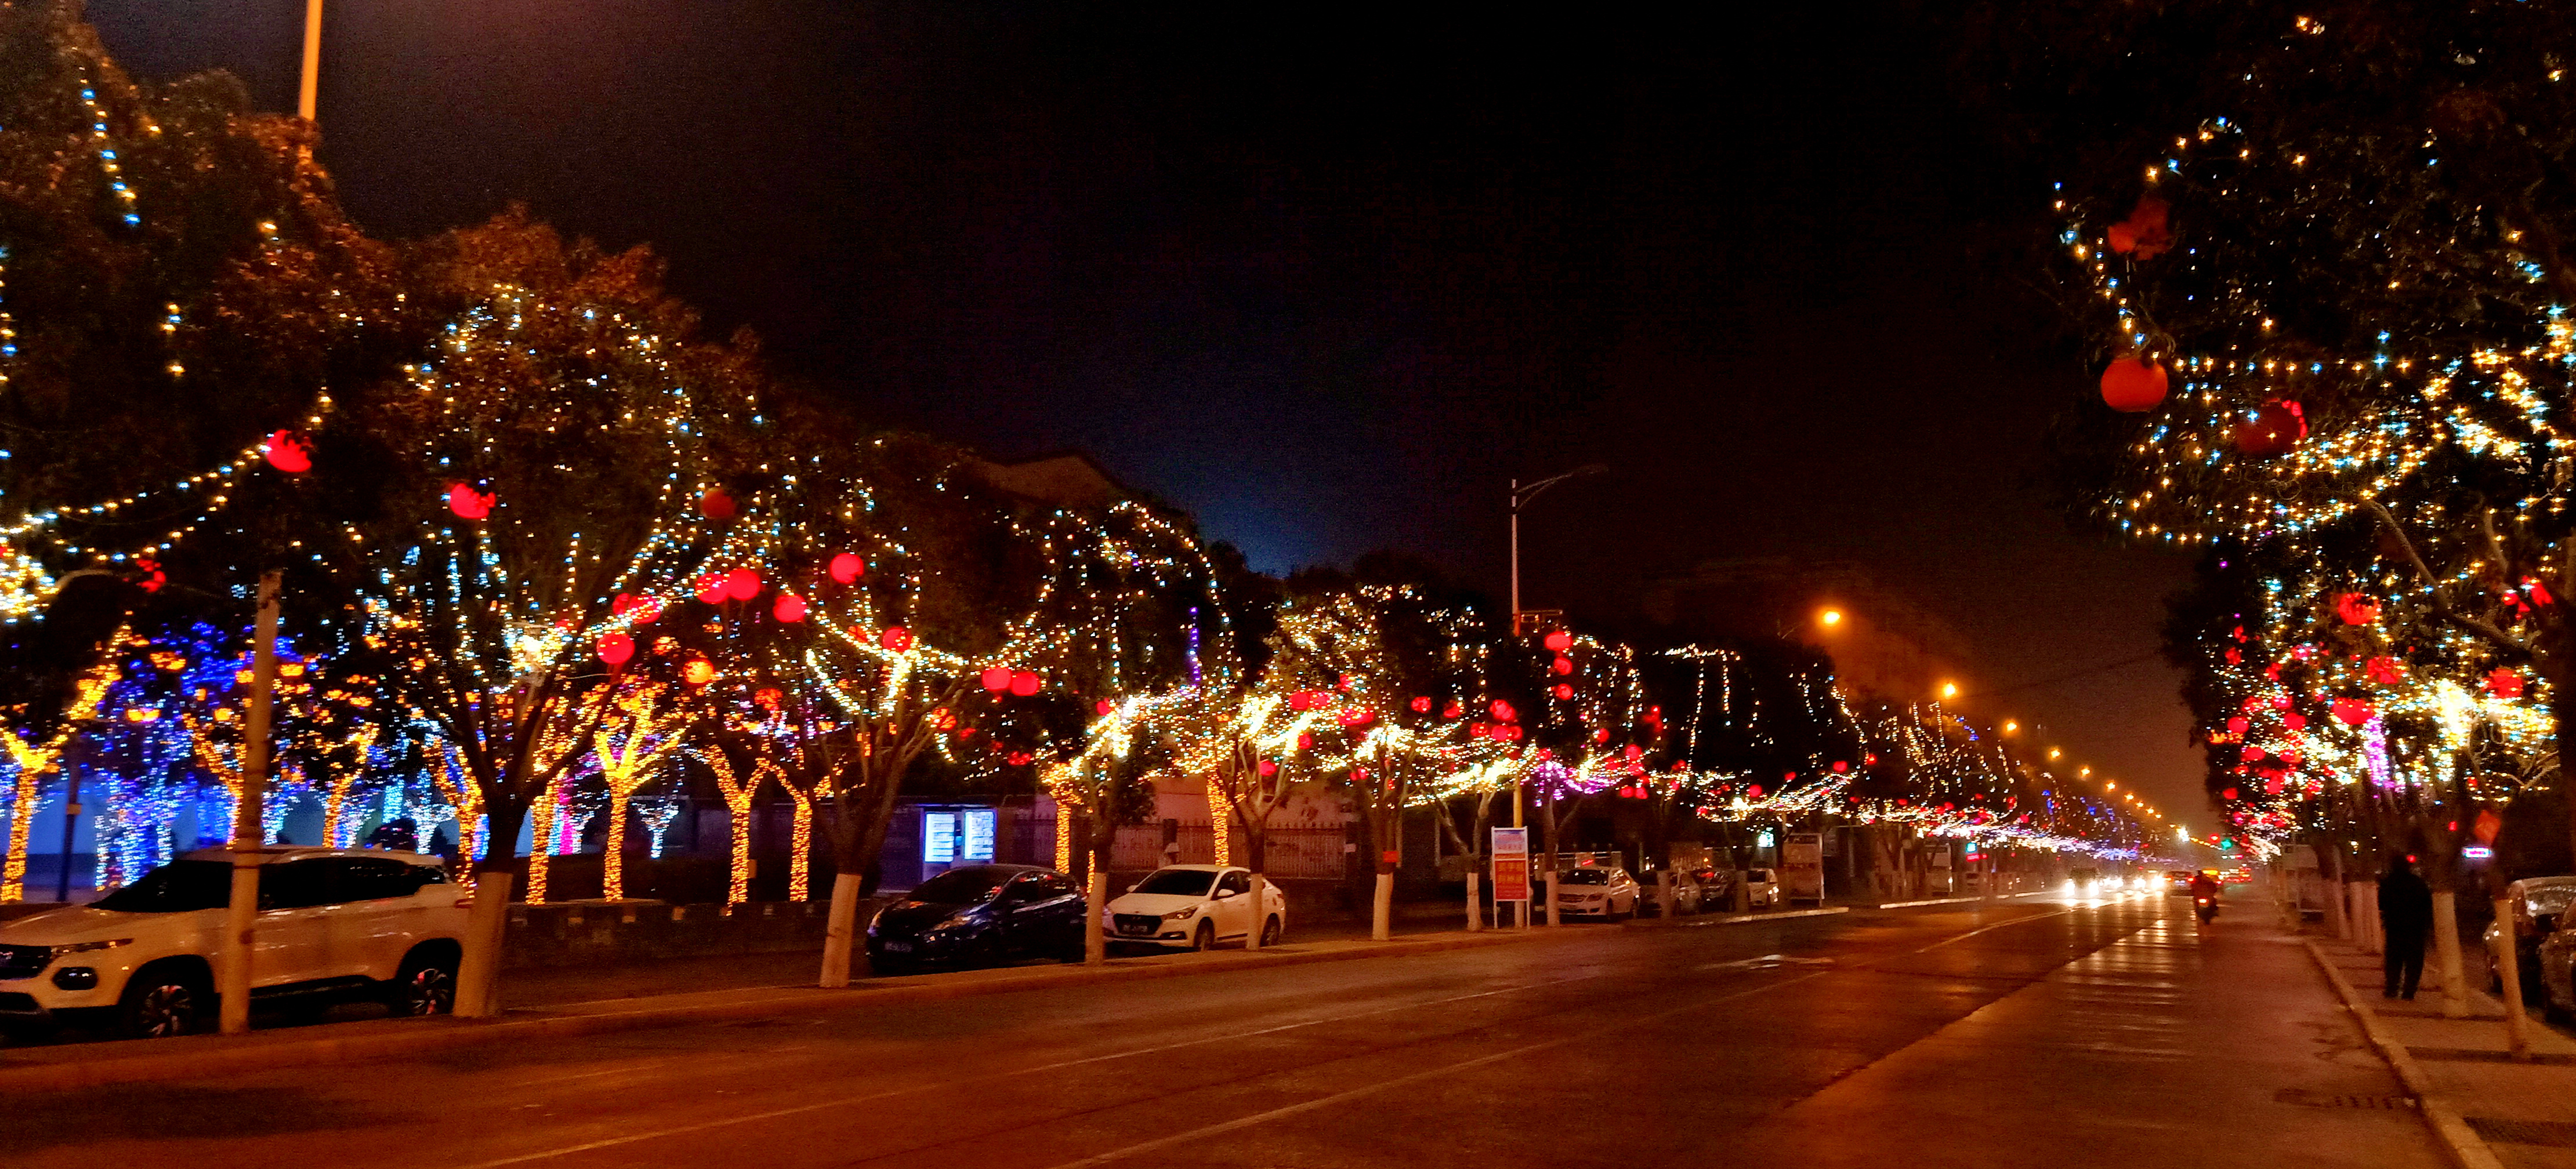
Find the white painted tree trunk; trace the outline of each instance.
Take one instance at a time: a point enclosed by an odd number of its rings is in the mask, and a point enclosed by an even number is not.
[[[2460,1018],[2468,1013],[2463,981],[2462,954],[2458,932],[2456,897],[2451,890],[2433,892],[2432,899],[2435,955],[2443,994],[2442,1010],[2445,1017]]]
[[[454,1013],[461,1017],[490,1017],[499,1014],[498,973],[515,875],[507,870],[477,872],[458,976]]]
[[[1266,876],[1259,872],[1250,874],[1250,891],[1253,909],[1245,943],[1247,951],[1259,951],[1262,947],[1262,935],[1269,915],[1266,903]]]
[[[856,927],[855,916],[863,883],[863,875],[853,872],[840,872],[835,876],[827,921],[827,932],[818,984],[822,988],[841,988],[849,985],[853,965]]]
[[[1471,932],[1482,931],[1485,927],[1481,903],[1480,873],[1475,870],[1470,856],[1471,865],[1466,875],[1466,888],[1465,907],[1467,930]]]
[[[1391,939],[1391,910],[1394,874],[1380,871],[1375,877],[1371,936],[1373,940],[1386,941]]]

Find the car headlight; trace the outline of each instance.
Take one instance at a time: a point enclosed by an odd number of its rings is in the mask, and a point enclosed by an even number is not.
[[[54,946],[51,950],[52,958],[57,959],[73,954],[108,950],[132,944],[133,938],[83,942]]]
[[[1194,916],[1198,910],[1198,906],[1193,905],[1163,914],[1161,918],[1165,921],[1181,921],[1186,920]]]

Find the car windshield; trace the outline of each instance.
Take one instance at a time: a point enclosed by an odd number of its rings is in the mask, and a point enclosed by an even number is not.
[[[1204,896],[1209,890],[1217,874],[1208,870],[1164,869],[1150,874],[1137,885],[1133,892],[1148,894],[1184,896]]]
[[[911,894],[913,900],[933,904],[958,905],[979,903],[990,897],[993,892],[1017,874],[1015,870],[979,867],[951,870],[934,877],[915,888]]]
[[[1581,868],[1568,871],[1561,876],[1566,884],[1584,885],[1597,885],[1609,883],[1609,872],[1603,869],[1591,868]]]
[[[2525,896],[2531,913],[2538,915],[2555,915],[2565,913],[2571,901],[2576,901],[2576,885],[2553,883],[2526,888]]]
[[[125,913],[173,913],[225,907],[229,902],[232,865],[222,861],[181,860],[156,868],[134,882],[112,892],[94,903],[94,908]]]

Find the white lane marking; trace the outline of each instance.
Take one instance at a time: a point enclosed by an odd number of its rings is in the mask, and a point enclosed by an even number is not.
[[[1605,972],[1517,985],[1252,1030],[1063,1061],[1048,1064],[876,1092],[578,1144],[557,1149],[474,1163],[461,1169],[493,1169],[662,1138],[943,1089],[984,1080],[1013,1078],[1083,1065],[1120,1060],[1201,1045],[1262,1036],[1302,1028],[1383,1014],[1607,977]]]
[[[664,1060],[639,1065],[623,1066],[588,1072],[547,1077],[517,1082],[513,1087],[524,1088],[631,1072],[640,1072],[668,1065],[674,1061]]]
[[[1692,968],[1692,973],[1728,970],[1748,970],[1776,968],[1785,965],[1827,966],[1836,964],[1837,960],[1829,957],[1801,957],[1778,954],[1772,954],[1751,958],[1703,964]]]
[[[1822,977],[1829,972],[1818,972],[1622,1021],[1610,1026],[1495,1053],[1370,1084],[1288,1106],[1120,1148],[1052,1167],[1056,1169],[1080,1169],[1101,1165],[1133,1155],[1229,1132],[1337,1104],[1392,1088],[1583,1041],[1697,1010]]]

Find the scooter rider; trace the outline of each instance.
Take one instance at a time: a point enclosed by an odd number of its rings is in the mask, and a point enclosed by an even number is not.
[[[2188,888],[2197,908],[2204,907],[2201,915],[2204,922],[2215,915],[2217,898],[2220,892],[2220,885],[2206,870],[2195,873]]]

